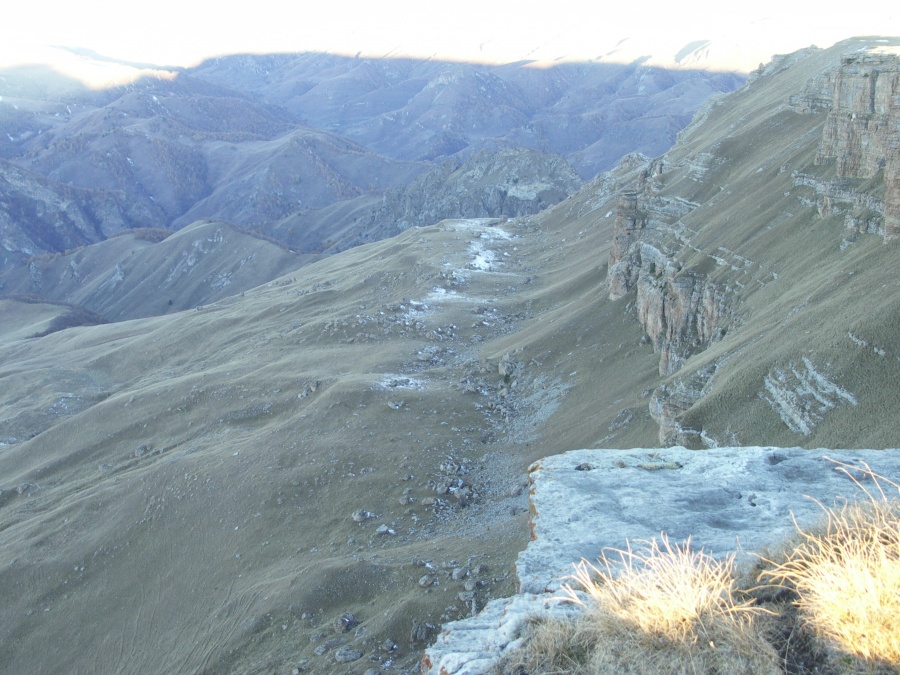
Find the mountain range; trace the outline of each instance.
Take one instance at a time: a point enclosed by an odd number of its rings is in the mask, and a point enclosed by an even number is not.
[[[231,86],[255,148],[285,145],[280,123],[301,117],[329,147],[362,148],[360,160],[387,168],[373,203],[347,207],[346,246],[334,240],[315,261],[232,228],[219,213],[157,241],[141,239],[137,213],[174,213],[218,170],[193,159],[236,146],[215,128],[154,131],[153,95],[174,111],[180,77],[106,93],[114,107],[74,113],[57,128],[89,128],[109,112],[110,126],[84,138],[87,155],[110,157],[92,176],[112,181],[136,148],[151,165],[166,156],[198,181],[165,180],[107,208],[129,216],[109,229],[134,230],[91,247],[27,264],[31,281],[117,320],[47,332],[72,307],[42,302],[23,281],[0,307],[0,469],[0,670],[18,672],[416,672],[421,651],[445,622],[475,613],[489,599],[513,592],[512,562],[529,538],[525,471],[537,458],[577,448],[765,446],[891,448],[900,436],[900,283],[896,275],[900,213],[900,38],[859,38],[774,58],[733,93],[707,99],[688,126],[676,133],[666,112],[658,118],[676,141],[668,151],[630,152],[594,178],[575,174],[607,161],[599,153],[563,148],[566,126],[544,131],[575,172],[543,153],[492,147],[517,97],[475,68],[448,66],[444,78],[496,92],[498,128],[489,128],[486,107],[447,106],[449,155],[435,165],[437,77],[414,89],[414,68],[394,82],[416,118],[396,144],[350,112],[380,106],[385,92],[348,95],[389,66],[333,59],[331,77],[296,88],[308,57],[236,57],[208,63],[195,74],[209,92]],[[23,142],[29,153],[4,151],[12,174],[62,183],[65,164],[48,150],[60,135],[49,127]],[[520,184],[538,208],[532,212],[448,214],[443,205],[472,210],[488,198],[514,207]],[[610,92],[610,100],[642,85],[637,64]],[[266,97],[253,84],[282,62],[295,76],[274,75]],[[541,188],[534,166],[554,166],[561,185]],[[495,157],[512,169],[483,183]],[[210,293],[227,274],[238,292]],[[650,71],[643,86],[661,87],[665,74]],[[346,107],[327,120],[322,100]],[[485,131],[468,135],[471,117]],[[105,282],[127,298],[99,291]],[[110,184],[82,190],[128,190]],[[196,146],[176,140],[196,133]]]
[[[235,225],[291,237],[288,243],[307,252],[329,248],[330,232],[311,242],[290,223],[316,219],[318,211],[329,206],[331,215],[356,211],[358,198],[376,198],[449,161],[463,164],[481,149],[522,147],[563,156],[583,178],[590,178],[633,150],[655,155],[667,148],[707,96],[739,87],[744,75],[688,69],[670,70],[644,64],[566,63],[550,67],[524,62],[500,66],[408,59],[368,59],[309,53],[288,55],[241,55],[216,58],[191,68],[142,67],[132,82],[95,91],[39,65],[11,67],[0,72],[0,157],[5,175],[15,172],[20,205],[0,202],[0,238],[8,258],[63,251],[74,243],[88,245],[126,228],[180,228],[200,219],[224,220]],[[110,201],[109,213],[86,215],[91,230],[72,222],[70,193],[76,189],[88,190]],[[22,212],[40,212],[57,232],[53,236],[19,232]],[[99,67],[108,64],[100,55],[78,53]],[[343,220],[331,226],[337,233],[349,225]]]

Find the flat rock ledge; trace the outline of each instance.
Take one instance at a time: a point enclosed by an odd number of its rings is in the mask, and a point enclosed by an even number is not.
[[[423,654],[421,672],[431,675],[476,675],[484,673],[508,650],[518,647],[517,634],[528,616],[574,614],[578,605],[554,599],[576,563],[583,558],[593,562],[604,549],[618,549],[665,534],[672,543],[682,543],[690,537],[692,547],[722,558],[735,552],[738,564],[752,564],[754,554],[776,549],[796,532],[794,522],[804,528],[820,521],[824,507],[867,498],[854,479],[876,496],[880,494],[865,469],[896,483],[900,482],[900,449],[874,450],[843,450],[761,447],[727,447],[699,451],[676,447],[663,449],[577,450],[545,458],[529,467],[531,540],[516,561],[518,595],[491,601],[474,617],[445,624],[438,638]],[[888,496],[897,490],[881,481]]]

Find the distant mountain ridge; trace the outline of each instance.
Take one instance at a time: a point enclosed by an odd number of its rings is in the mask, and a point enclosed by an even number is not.
[[[657,483],[684,467],[652,449],[681,444],[700,454],[705,448],[752,447],[855,448],[893,449],[900,434],[900,286],[896,229],[897,143],[900,38],[859,38],[774,59],[745,86],[704,106],[669,151],[655,158],[633,153],[565,199],[535,214],[504,219],[451,218],[330,255],[247,291],[171,315],[71,328],[32,338],[58,315],[58,308],[0,299],[0,307],[23,326],[0,325],[0,664],[10,672],[117,671],[263,673],[419,672],[422,651],[448,622],[478,613],[491,599],[514,593],[513,562],[530,537],[527,468],[538,458],[578,448],[644,448],[610,469],[623,497],[649,494],[641,477],[653,471]],[[153,263],[156,246],[178,244],[170,264],[188,281],[204,268],[194,244],[211,252],[219,225],[210,222],[138,250],[133,257]],[[684,507],[709,515],[738,496],[710,484]],[[68,273],[84,259],[60,256],[45,284]],[[817,473],[789,471],[784,476],[800,494]],[[775,507],[745,491],[741,498],[750,511]],[[764,472],[784,459],[775,452],[756,463]],[[737,455],[722,470],[737,475],[746,468]]]
[[[643,64],[640,58],[628,64],[604,63],[564,63],[552,66],[522,62],[499,66],[407,59],[372,59],[323,54],[261,56],[241,55],[212,59],[191,71],[192,76],[247,92],[260,101],[281,106],[313,126],[334,131],[390,157],[411,160],[429,160],[474,151],[490,143],[528,147],[565,156],[584,178],[592,178],[597,172],[611,167],[624,153],[635,151],[654,156],[665,150],[696,109],[709,95],[731,91],[746,79],[737,73],[715,73],[689,69],[671,70]]]
[[[686,70],[669,71],[641,64],[568,63],[544,69],[521,63],[499,66],[405,59],[358,59],[322,54],[221,57],[191,69],[153,70],[131,83],[95,92],[62,79],[59,74],[33,67],[0,73],[0,156],[20,169],[38,173],[54,183],[95,192],[121,202],[122,217],[97,212],[89,227],[105,235],[129,227],[179,228],[201,219],[222,220],[274,235],[286,220],[314,220],[319,209],[347,209],[339,202],[383,196],[390,189],[400,189],[447,160],[462,164],[481,150],[521,147],[562,156],[585,178],[613,165],[625,152],[640,151],[653,155],[666,150],[703,100],[741,85],[743,75]],[[26,252],[7,234],[6,258],[61,250],[52,238]],[[13,215],[18,229],[31,227],[31,220]],[[295,232],[292,244],[308,239]],[[47,218],[66,220],[61,211]]]

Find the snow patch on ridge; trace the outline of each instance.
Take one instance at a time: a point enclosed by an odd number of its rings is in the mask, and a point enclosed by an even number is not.
[[[471,262],[467,266],[467,268],[482,271],[493,271],[493,267],[498,264],[497,257],[493,251],[485,248],[481,242],[476,240],[470,243],[469,251],[473,258]]]

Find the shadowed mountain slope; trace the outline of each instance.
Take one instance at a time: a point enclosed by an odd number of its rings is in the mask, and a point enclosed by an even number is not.
[[[670,70],[644,65],[640,59],[628,64],[596,63],[565,63],[552,66],[522,62],[499,66],[446,62],[435,60],[351,58],[325,54],[264,55],[237,55],[213,59],[190,71],[193,77],[248,92],[259,100],[282,106],[313,126],[334,131],[390,157],[411,160],[431,160],[498,144],[520,146],[564,155],[585,179],[612,166],[624,153],[638,151],[654,155],[666,150],[697,108],[709,95],[732,90],[744,81],[742,75],[685,69]]]
[[[542,69],[523,63],[499,67],[403,59],[360,60],[321,54],[222,57],[192,69],[151,69],[130,84],[92,91],[51,70],[36,66],[0,71],[0,157],[59,184],[96,191],[125,210],[127,225],[99,212],[88,224],[106,234],[129,227],[178,229],[200,219],[221,220],[273,234],[268,227],[290,228],[290,243],[305,250],[318,250],[329,237],[309,238],[297,228],[317,219],[325,207],[338,214],[348,209],[347,199],[366,204],[451,159],[460,165],[480,150],[519,146],[562,155],[584,176],[591,177],[630,151],[663,152],[706,97],[740,86],[742,76],[684,69],[670,72],[635,63],[627,66],[591,63]],[[43,243],[29,254],[62,251],[52,241],[27,233],[25,237]],[[4,227],[0,232],[6,249],[20,240]],[[32,220],[23,215],[15,224],[16,231],[32,227]],[[81,57],[106,66],[101,56],[82,53]],[[461,211],[440,216],[462,217],[472,215]]]
[[[110,321],[119,321],[192,309],[244,291],[286,274],[320,257],[293,253],[269,241],[238,231],[224,223],[198,222],[173,234],[163,230],[125,232],[108,240],[61,255],[45,255],[0,273],[0,291],[4,294],[40,296],[49,300],[74,304],[100,314]],[[166,236],[162,241],[154,241],[160,236]]]
[[[272,225],[269,229],[280,239],[307,248],[332,252],[395,235],[412,226],[424,226],[465,213],[469,217],[512,217],[535,214],[561,201],[582,186],[582,180],[562,157],[523,148],[505,148],[495,151],[481,150],[463,164],[449,160],[420,176],[407,186],[389,189],[381,196],[374,195],[339,202],[321,209],[307,209]]]
[[[633,155],[565,201],[535,216],[506,220],[448,220],[327,257],[266,285],[190,312],[62,331],[35,340],[0,332],[0,663],[5,671],[291,672],[292,668],[356,674],[388,661],[399,672],[415,672],[421,650],[440,624],[477,610],[487,599],[511,592],[511,563],[528,538],[523,486],[528,463],[547,454],[583,447],[650,447],[667,444],[885,448],[897,444],[900,371],[896,143],[897,42],[869,39],[773,60],[749,85],[705,108],[669,153],[655,160]]]
[[[76,187],[47,179],[39,174],[21,169],[0,159],[0,263],[17,260],[48,251],[62,251],[102,240],[111,233],[129,227],[136,215],[135,210],[122,195]]]

